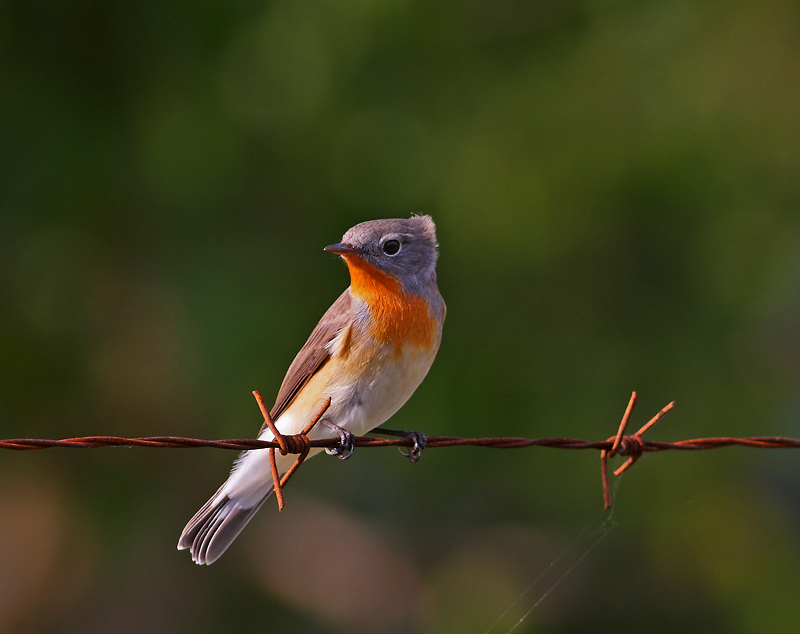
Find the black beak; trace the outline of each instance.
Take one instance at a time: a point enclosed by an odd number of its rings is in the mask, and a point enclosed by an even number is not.
[[[343,243],[338,243],[329,245],[324,248],[326,251],[341,255],[355,254],[359,254],[359,249],[347,244]]]

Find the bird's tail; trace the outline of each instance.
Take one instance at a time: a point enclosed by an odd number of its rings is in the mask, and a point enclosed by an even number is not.
[[[178,550],[190,549],[194,562],[200,564],[209,564],[214,562],[225,552],[272,492],[272,488],[250,508],[242,506],[241,502],[230,498],[222,492],[223,487],[196,513],[183,530],[178,546]]]
[[[237,462],[230,477],[187,524],[182,533],[178,545],[179,550],[190,549],[193,560],[199,564],[211,564],[223,554],[259,509],[272,492],[272,482],[268,474],[267,450],[245,451]]]

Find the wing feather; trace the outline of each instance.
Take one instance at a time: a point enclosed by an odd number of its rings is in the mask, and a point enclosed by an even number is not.
[[[275,404],[270,413],[273,419],[277,419],[289,406],[300,391],[308,382],[325,364],[330,358],[329,344],[339,333],[351,323],[351,306],[352,300],[349,288],[344,291],[323,316],[313,331],[308,340],[301,349],[290,366],[280,388]],[[260,431],[267,427],[265,422]]]

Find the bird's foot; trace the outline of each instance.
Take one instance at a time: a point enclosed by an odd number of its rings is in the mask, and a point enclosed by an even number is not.
[[[382,434],[396,436],[413,440],[413,444],[410,448],[408,453],[403,452],[398,446],[398,448],[403,455],[409,458],[412,463],[416,462],[420,459],[422,451],[427,445],[427,437],[420,431],[393,430],[379,427],[371,431]]]
[[[355,435],[343,428],[325,419],[321,419],[320,423],[337,433],[339,437],[339,443],[336,447],[324,449],[330,455],[336,456],[341,460],[345,460],[352,456],[355,448]]]

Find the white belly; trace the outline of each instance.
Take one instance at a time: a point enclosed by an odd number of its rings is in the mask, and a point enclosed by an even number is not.
[[[407,350],[401,357],[396,357],[392,348],[387,346],[367,362],[354,377],[336,372],[336,364],[329,362],[302,391],[304,397],[298,397],[276,421],[277,428],[286,435],[300,433],[319,410],[326,399],[331,396],[331,404],[323,418],[357,435],[363,435],[382,424],[401,408],[424,379],[434,360],[436,351]],[[224,494],[235,499],[241,499],[246,505],[261,498],[272,485],[268,455],[268,450],[252,450],[243,453],[235,465],[230,478],[224,488]],[[310,439],[336,438],[336,432],[318,423],[309,435]],[[284,456],[276,454],[277,466],[282,475],[293,463],[297,456],[291,454]],[[273,440],[273,434],[266,428],[258,437],[263,440]],[[319,453],[321,449],[312,449],[309,456]],[[316,382],[322,385],[311,385]]]
[[[332,381],[330,394],[332,398],[331,414],[329,420],[357,435],[362,435],[384,423],[403,406],[424,379],[432,364],[435,356],[435,350],[428,353],[416,350],[408,351],[400,358],[395,357],[392,348],[389,347],[376,356],[355,381]]]

